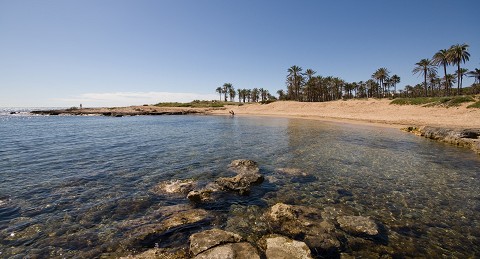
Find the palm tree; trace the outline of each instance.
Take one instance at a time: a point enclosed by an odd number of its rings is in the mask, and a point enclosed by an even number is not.
[[[457,94],[460,94],[461,82],[461,73],[460,75],[461,69],[460,64],[465,62],[469,60],[470,54],[468,51],[469,45],[465,44],[460,44],[452,45],[448,51],[448,56],[450,60],[453,65],[457,65]]]
[[[434,95],[434,90],[436,86],[436,84],[438,77],[436,72],[432,72],[428,74],[428,77],[430,85],[431,92],[432,94],[430,95],[434,96],[435,94]]]
[[[278,100],[279,99],[280,100],[284,100],[285,98],[285,94],[284,90],[278,90],[277,93],[279,96]]]
[[[446,78],[447,72],[446,67],[451,64],[451,62],[448,54],[448,50],[444,49],[442,49],[435,53],[432,60],[434,65],[442,65],[444,69],[444,81],[446,84]],[[445,87],[446,95],[449,95],[449,89],[445,83]]]
[[[396,88],[396,86],[399,82],[400,84],[400,77],[398,75],[394,74],[391,78],[391,81],[394,87],[394,95],[395,95],[397,91]]]
[[[289,86],[288,93],[290,97],[290,98],[294,99],[298,101],[299,99],[299,95],[301,86],[303,79],[301,75],[302,68],[295,65],[286,70],[288,71],[287,81]]]
[[[239,102],[241,102],[242,98],[244,103],[245,101],[243,97],[243,89],[237,89],[238,97]]]
[[[372,78],[376,79],[379,83],[384,95],[385,95],[385,91],[384,84],[385,80],[389,77],[390,70],[389,72],[387,68],[382,67],[382,68],[377,69],[373,75],[372,74]]]
[[[245,95],[247,99],[248,102],[251,102],[252,96],[252,90],[248,89],[245,89]]]
[[[428,94],[427,78],[428,74],[436,72],[436,67],[433,65],[431,60],[429,59],[423,59],[421,60],[415,64],[416,66],[411,73],[416,74],[418,73],[423,74],[424,78],[425,98]]]
[[[218,92],[220,96],[220,102],[222,99],[222,95],[223,91],[222,87],[217,87],[216,90],[216,92]]]
[[[462,88],[463,80],[463,78],[469,70],[465,68],[461,68],[459,72],[458,70],[456,71],[457,75],[461,76],[459,77],[460,79],[460,89]]]
[[[229,93],[229,89],[232,88],[232,84],[230,83],[224,83],[223,87],[222,91],[223,89],[224,97],[224,101],[227,102],[227,94]]]
[[[317,71],[315,71],[311,69],[307,69],[305,72],[306,77],[307,75],[307,80],[309,80],[313,77],[316,72]]]
[[[445,82],[444,82],[447,87],[451,88],[455,82],[456,81],[455,76],[456,75],[451,74],[447,74],[445,77]]]
[[[476,83],[480,83],[480,69],[476,68],[474,69],[476,70],[473,70],[467,73],[469,77],[474,77],[474,84]]]
[[[229,89],[229,93],[230,101],[233,102],[236,95],[236,92],[233,86],[232,85]]]

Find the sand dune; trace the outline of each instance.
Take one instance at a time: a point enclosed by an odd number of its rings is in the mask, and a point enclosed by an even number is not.
[[[211,112],[214,114],[228,114],[228,110],[233,110],[236,115],[260,115],[292,117],[327,120],[344,121],[356,123],[375,123],[397,127],[408,126],[421,126],[425,125],[442,127],[463,128],[480,128],[480,109],[471,108],[467,109],[466,104],[456,107],[444,108],[446,107],[425,107],[413,105],[391,105],[389,100],[384,100],[370,99],[368,100],[341,100],[328,102],[316,103],[285,101],[280,101],[268,104],[246,104],[242,106],[228,106],[226,110],[216,110]]]

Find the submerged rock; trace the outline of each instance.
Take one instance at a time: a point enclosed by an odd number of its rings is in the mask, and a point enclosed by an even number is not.
[[[255,161],[251,160],[241,159],[240,159],[232,161],[229,165],[228,168],[238,174],[250,173],[255,174],[259,172],[259,168],[257,163]]]
[[[293,240],[283,236],[273,235],[269,235],[271,236],[264,237],[265,253],[267,259],[306,259],[313,258],[310,249],[304,242]]]
[[[247,206],[243,205],[234,204],[231,205],[226,224],[225,230],[240,234],[243,237],[249,242],[256,243],[261,236],[268,234],[268,223],[265,219],[263,215],[263,209],[258,206],[252,205]]]
[[[139,254],[133,255],[129,255],[124,257],[120,257],[120,259],[185,259],[189,258],[188,253],[189,252],[184,249],[177,250],[162,248],[153,248]]]
[[[139,245],[145,246],[157,243],[157,240],[162,238],[171,234],[182,235],[182,233],[176,230],[177,228],[188,232],[183,234],[188,234],[190,225],[197,225],[204,221],[211,219],[207,211],[202,209],[185,209],[185,206],[172,206],[172,209],[167,209],[165,213],[162,212],[158,213],[154,216],[138,220],[124,222],[119,226],[129,229],[125,231],[126,239],[122,242],[122,246],[128,248],[135,247]],[[162,220],[158,221],[157,217],[162,217]]]
[[[294,176],[307,176],[308,174],[304,172],[300,169],[296,168],[278,168],[274,170],[280,173],[289,175]]]
[[[185,179],[187,180],[173,180],[161,182],[152,189],[152,192],[156,194],[186,194],[193,190],[194,189],[196,184],[194,180],[189,179]]]
[[[293,206],[282,203],[278,203],[273,206],[272,206],[268,215],[275,221],[279,221],[284,219],[288,220],[292,220],[296,218],[295,211],[293,207]]]
[[[189,239],[190,241],[190,250],[195,256],[213,247],[217,246],[221,244],[241,242],[242,237],[234,233],[218,229],[212,229],[208,230],[202,232],[191,235]]]
[[[255,247],[253,247],[250,243],[244,242],[238,243],[231,243],[219,246],[217,246],[195,256],[194,259],[261,259]]]
[[[231,191],[236,191],[243,195],[248,194],[252,185],[257,184],[263,182],[264,178],[259,172],[258,164],[254,161],[241,159],[232,161],[228,168],[238,174],[233,177],[223,177],[219,178],[214,182],[224,190]]]
[[[322,218],[321,214],[321,210],[315,208],[311,208],[303,206],[299,206],[289,205],[281,203],[277,203],[267,211],[265,217],[270,220],[273,232],[295,238],[299,238],[308,244],[311,248],[321,252],[332,252],[337,250],[341,245],[338,239],[333,222]]]
[[[341,216],[337,218],[337,221],[341,228],[347,232],[353,234],[364,234],[373,236],[378,234],[378,228],[376,223],[371,219],[367,217],[361,216]]]
[[[187,197],[190,201],[198,203],[198,202],[202,202],[206,201],[211,200],[211,197],[212,191],[207,189],[201,189],[203,190],[198,190],[190,191],[187,195]]]

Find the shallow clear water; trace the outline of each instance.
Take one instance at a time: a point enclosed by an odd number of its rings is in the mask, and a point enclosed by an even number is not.
[[[188,200],[153,194],[150,190],[163,180],[193,178],[204,184],[229,174],[225,168],[234,159],[246,158],[257,161],[267,181],[254,188],[250,196],[231,195],[215,203],[204,206],[216,219],[207,224],[198,224],[198,229],[207,228],[214,223],[218,227],[229,228],[229,218],[250,211],[259,215],[267,208],[277,202],[321,208],[332,207],[343,208],[357,215],[369,216],[383,226],[388,235],[388,242],[375,246],[341,247],[343,252],[396,256],[459,257],[474,257],[480,255],[480,157],[470,151],[420,138],[396,129],[280,118],[201,116],[146,116],[115,118],[105,117],[35,116],[13,116],[1,115],[0,121],[0,257],[97,257],[103,254],[119,255],[133,248],[117,246],[125,238],[122,226],[127,222],[145,217],[166,205],[189,204]],[[309,177],[291,177],[277,174],[275,168],[299,168]],[[174,236],[178,243],[186,244],[185,236]],[[141,250],[154,246],[154,242],[134,249]],[[173,245],[174,241],[164,240],[163,246]]]

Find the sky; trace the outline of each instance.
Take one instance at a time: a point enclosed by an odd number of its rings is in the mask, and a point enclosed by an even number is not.
[[[225,83],[232,83],[235,88],[265,88],[275,95],[278,89],[286,89],[285,82],[288,68],[294,65],[315,70],[319,76],[337,76],[349,82],[367,81],[376,69],[383,67],[402,78],[398,88],[423,82],[422,78],[412,74],[415,63],[455,44],[469,43],[470,61],[461,66],[470,70],[480,67],[480,34],[478,30],[480,1],[476,0],[399,0],[395,1],[375,0],[297,1],[269,0],[100,0],[0,0],[0,107],[72,107],[82,103],[84,107],[152,104],[160,102],[219,99],[215,89]],[[465,78],[464,86],[473,83],[472,78]],[[456,70],[449,66],[449,74]]]

